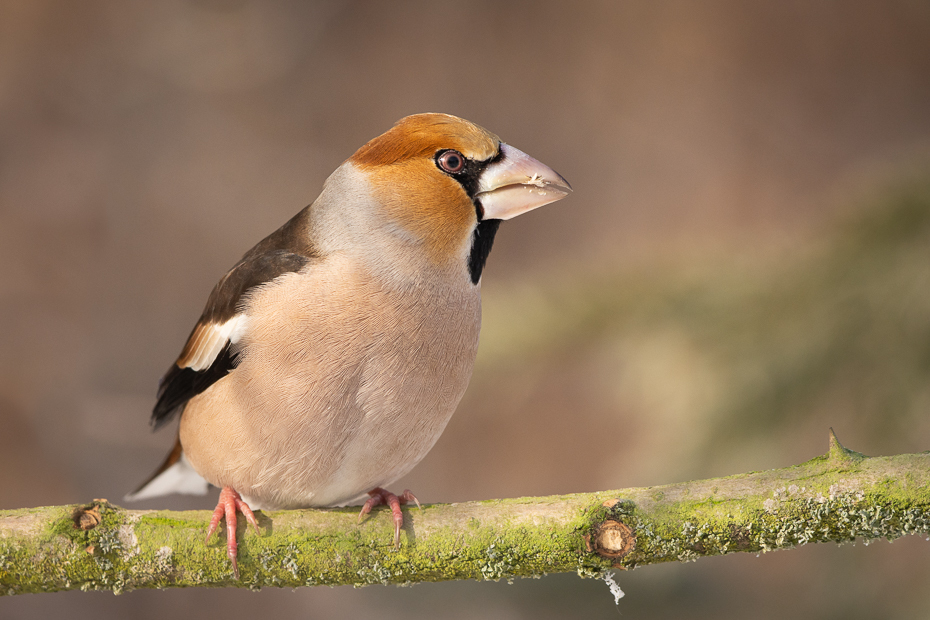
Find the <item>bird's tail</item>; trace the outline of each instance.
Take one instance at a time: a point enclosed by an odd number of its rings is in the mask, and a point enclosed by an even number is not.
[[[136,501],[174,493],[192,495],[205,495],[208,491],[209,483],[195,471],[183,453],[179,437],[174,447],[165,460],[152,476],[133,492],[124,496],[124,501]]]

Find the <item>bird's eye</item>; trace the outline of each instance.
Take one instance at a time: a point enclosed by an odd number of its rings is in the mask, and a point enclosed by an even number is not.
[[[444,171],[451,174],[455,174],[461,172],[465,166],[465,159],[463,155],[456,151],[452,150],[447,150],[442,152],[438,155],[436,160],[439,167]]]

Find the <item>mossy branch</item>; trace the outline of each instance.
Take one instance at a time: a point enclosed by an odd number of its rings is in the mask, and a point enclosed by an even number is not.
[[[393,549],[391,516],[381,508],[357,525],[357,508],[258,513],[262,536],[246,532],[240,520],[239,581],[234,580],[222,540],[203,541],[210,512],[129,511],[99,499],[87,505],[0,511],[0,594],[105,588],[118,593],[129,589],[202,586],[269,586],[397,584],[458,579],[496,579],[574,571],[584,576],[596,576],[611,568],[631,569],[642,565],[736,552],[765,552],[815,542],[844,542],[930,533],[930,453],[870,458],[843,448],[832,434],[829,454],[789,468],[663,486],[571,495],[432,505],[405,510],[406,526],[400,550]]]

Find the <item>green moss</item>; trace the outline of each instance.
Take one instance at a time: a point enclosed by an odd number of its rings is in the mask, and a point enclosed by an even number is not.
[[[232,586],[253,588],[335,584],[409,583],[457,579],[498,580],[572,571],[584,576],[600,576],[613,565],[629,568],[658,562],[695,560],[699,557],[743,551],[761,552],[813,542],[867,540],[930,532],[930,454],[858,459],[852,464],[825,457],[785,469],[661,487],[550,497],[425,506],[405,511],[407,522],[400,549],[395,549],[389,510],[377,509],[359,525],[355,510],[307,510],[258,513],[261,534],[238,527],[240,580],[234,580],[221,535],[206,545],[203,539],[210,512],[127,511],[102,501],[89,505],[0,512],[0,594],[81,588],[120,591],[139,587]],[[586,546],[598,525],[609,518],[630,525],[637,540],[634,550],[619,560],[601,557]],[[75,527],[75,509],[98,511],[100,524],[84,531]]]
[[[845,450],[839,460],[832,452],[792,468],[756,474],[752,477],[769,481],[770,496],[733,493],[726,486],[727,482],[739,485],[751,477],[744,475],[719,479],[720,483],[709,487],[702,497],[658,504],[625,511],[623,522],[635,529],[637,539],[635,551],[620,561],[621,567],[630,568],[643,564],[667,561],[693,561],[699,557],[743,551],[763,552],[815,542],[848,542],[860,538],[867,541],[930,531],[930,464],[920,454],[873,459]],[[654,500],[673,494],[689,498],[676,484],[656,489],[643,490],[640,495]],[[870,481],[865,490],[849,490],[849,479],[861,475]],[[886,476],[874,477],[870,473],[880,463],[888,468]],[[907,475],[896,475],[903,470]]]

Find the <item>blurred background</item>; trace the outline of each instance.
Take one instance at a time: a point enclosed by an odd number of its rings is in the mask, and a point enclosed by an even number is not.
[[[872,455],[930,450],[930,4],[919,0],[846,1],[412,2],[173,0],[151,3],[1,0],[0,16],[0,509],[120,498],[153,471],[173,442],[172,430],[152,434],[147,423],[158,379],[176,357],[214,283],[247,249],[315,198],[325,177],[364,143],[407,114],[440,110],[470,119],[561,172],[576,188],[570,198],[503,225],[485,273],[482,348],[470,390],[436,448],[397,488],[411,487],[424,502],[443,502],[646,486],[792,465],[826,452],[829,426],[849,448]],[[506,582],[280,591],[184,591],[29,595],[0,600],[2,618],[165,618],[170,614],[242,616],[517,618],[924,618],[930,616],[930,542],[912,537],[868,546],[813,546],[761,556],[740,555],[645,568],[617,576],[627,595],[616,608],[605,584],[568,575]],[[212,499],[157,499],[134,507],[211,508]]]

